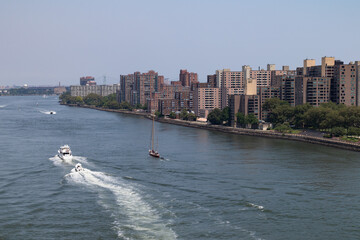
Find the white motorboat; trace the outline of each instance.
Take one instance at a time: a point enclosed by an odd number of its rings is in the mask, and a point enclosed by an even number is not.
[[[56,114],[56,112],[54,111],[50,111],[49,114]]]
[[[80,172],[84,171],[84,168],[81,167],[83,166],[79,163],[76,164],[74,169],[72,169],[72,172]]]
[[[70,147],[68,145],[64,145],[63,147],[62,145],[58,151],[58,155],[61,159],[66,160],[72,160],[72,153]]]

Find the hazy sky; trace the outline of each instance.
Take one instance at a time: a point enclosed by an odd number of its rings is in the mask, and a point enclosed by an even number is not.
[[[103,83],[103,75],[107,76],[106,84],[119,82],[119,75],[142,71],[155,70],[171,80],[178,80],[179,69],[185,69],[198,73],[200,81],[206,81],[206,75],[215,73],[216,69],[229,68],[233,70],[241,70],[241,65],[249,65],[254,68],[266,68],[266,63],[275,63],[278,70],[283,65],[289,65],[292,69],[301,65],[304,58],[315,58],[318,64],[323,56],[333,56],[346,62],[360,60],[360,42],[359,19],[360,0],[253,0],[249,1],[235,0],[61,0],[0,0],[0,85],[56,85],[60,81],[62,85],[79,84],[79,77],[87,75],[94,76],[99,84]]]

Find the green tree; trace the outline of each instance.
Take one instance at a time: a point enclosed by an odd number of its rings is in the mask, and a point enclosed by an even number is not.
[[[156,110],[155,115],[157,118],[163,117],[164,116],[160,113],[162,112],[157,111]]]
[[[184,108],[181,112],[179,117],[181,118],[179,119],[186,120],[187,120],[188,115],[188,111],[185,109]]]
[[[325,108],[312,108],[308,110],[305,115],[305,124],[308,128],[309,127],[316,129],[320,129],[320,125],[326,118],[327,113],[328,115],[329,110]]]
[[[100,95],[93,93],[88,94],[86,97],[84,97],[83,101],[84,99],[85,104],[90,105],[98,106],[101,105],[102,101],[102,97]]]
[[[360,128],[354,127],[349,127],[348,130],[347,135],[352,136],[360,136]]]
[[[334,109],[335,108],[325,108],[325,117],[320,123],[320,129],[330,129],[336,127],[342,127],[344,123],[344,116],[343,118],[340,114],[339,116],[339,111]]]
[[[174,119],[176,118],[176,114],[173,112],[172,111],[169,115],[169,118]]]
[[[320,104],[321,109],[322,108],[325,108],[334,110],[338,110],[342,109],[346,107],[344,104],[337,104],[333,102],[330,101],[330,102]]]
[[[221,116],[222,123],[223,122],[225,121],[227,126],[228,125],[230,124],[230,109],[227,105],[227,107],[223,108]]]
[[[283,123],[285,124],[280,124],[275,127],[275,130],[282,133],[286,133],[291,131],[292,129],[289,125],[288,123]]]
[[[133,109],[130,103],[129,103],[125,101],[123,102],[121,102],[119,106],[120,109],[126,109],[131,111]]]
[[[196,121],[197,118],[195,114],[193,113],[189,113],[187,116],[187,120],[190,121]]]
[[[270,99],[266,99],[265,103],[263,104],[262,109],[265,111],[271,112],[271,111],[279,106],[284,105],[289,105],[289,103],[285,101],[281,100],[278,98],[268,98]]]
[[[312,108],[312,107],[310,104],[306,103],[307,104],[297,105],[294,109],[294,113],[293,111],[294,116],[291,123],[297,127],[295,128],[305,128],[305,115],[308,110]]]
[[[245,115],[241,112],[238,112],[236,115],[237,125],[241,127],[245,127],[244,126],[246,123]]]
[[[343,125],[345,128],[354,127],[360,127],[360,108],[355,106],[348,106],[350,107],[346,107],[339,110],[339,115],[341,115],[344,119]]]
[[[336,127],[331,129],[331,134],[335,136],[336,137],[344,136],[346,133],[346,129],[342,127]]]
[[[62,101],[60,102],[64,104],[67,103],[68,98],[71,96],[70,92],[68,91],[63,93],[59,96],[59,100]]]
[[[212,124],[216,125],[220,125],[222,122],[222,117],[221,119],[222,111],[220,109],[216,108],[212,110],[208,115],[207,120]]]
[[[113,101],[107,102],[107,107],[110,109],[119,109],[120,107],[119,103],[115,100],[111,100]]]
[[[259,123],[259,121],[255,115],[253,114],[248,114],[245,118],[245,120],[246,124],[250,124],[252,127],[257,124]]]
[[[76,98],[74,99],[77,105],[78,104],[83,104],[84,102],[83,103],[83,98],[80,96],[76,96],[78,97],[74,97]]]
[[[287,104],[282,104],[277,106],[268,113],[268,121],[276,125],[286,123],[284,122],[289,122],[293,121],[294,113],[294,108]]]

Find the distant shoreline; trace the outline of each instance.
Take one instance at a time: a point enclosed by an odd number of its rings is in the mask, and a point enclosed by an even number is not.
[[[155,120],[162,123],[178,125],[182,126],[208,130],[239,135],[243,135],[250,136],[271,138],[288,140],[297,141],[321,145],[331,147],[360,152],[360,144],[356,143],[342,141],[337,139],[333,139],[310,136],[306,136],[298,134],[281,133],[270,131],[257,130],[251,129],[235,128],[226,126],[212,125],[206,123],[194,122],[176,119],[163,118],[159,118]],[[126,110],[114,109],[107,109],[91,106],[86,105],[80,106],[73,104],[61,104],[64,105],[74,107],[88,108],[103,111],[121,113],[132,115],[142,116],[150,119],[150,115],[148,113],[140,112],[135,112]]]

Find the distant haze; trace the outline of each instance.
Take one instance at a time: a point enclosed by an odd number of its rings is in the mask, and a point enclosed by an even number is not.
[[[206,82],[206,75],[214,73],[216,69],[229,68],[233,70],[241,70],[241,65],[249,65],[254,68],[265,68],[268,63],[276,64],[276,68],[280,69],[282,65],[290,65],[291,70],[301,65],[304,58],[315,58],[319,64],[322,56],[333,56],[346,62],[360,60],[360,34],[358,30],[360,2],[355,0],[336,1],[332,0],[273,1],[259,0],[248,1],[234,0],[108,0],[104,1],[78,0],[50,1],[44,0],[1,0],[0,5],[0,86],[9,85],[56,85],[60,82],[64,85],[78,84],[81,76],[93,75],[98,83],[103,83],[103,76],[106,75],[106,83],[119,83],[119,75],[142,71],[155,70],[171,80],[177,80],[180,68],[199,73],[199,81]]]

